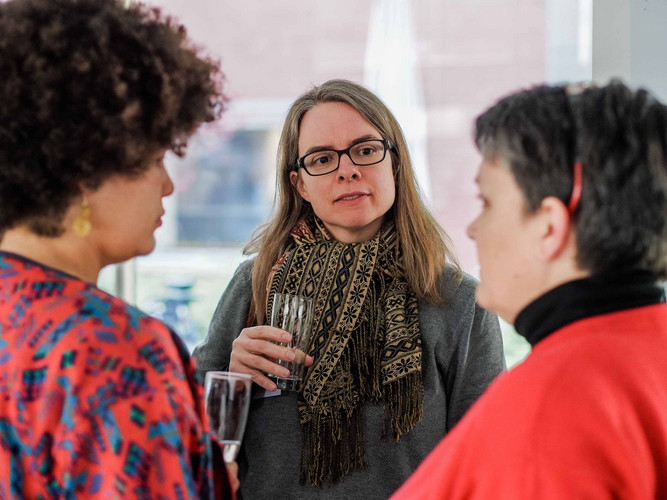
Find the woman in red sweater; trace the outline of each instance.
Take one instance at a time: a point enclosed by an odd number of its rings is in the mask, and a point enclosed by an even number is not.
[[[636,499],[667,498],[667,306],[661,281],[667,274],[667,108],[645,90],[633,92],[617,80],[602,88],[538,87],[507,96],[480,116],[476,123],[476,141],[483,157],[477,180],[483,208],[468,230],[477,245],[482,279],[476,295],[480,305],[501,314],[534,348],[525,362],[499,378],[392,498],[501,499],[627,498]]]

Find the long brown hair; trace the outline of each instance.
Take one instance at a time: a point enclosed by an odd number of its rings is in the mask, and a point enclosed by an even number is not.
[[[393,115],[379,98],[362,86],[346,80],[331,80],[310,90],[299,97],[290,108],[285,121],[278,146],[275,208],[275,215],[269,222],[258,228],[244,250],[245,254],[258,253],[254,266],[252,280],[254,311],[256,323],[261,324],[264,320],[267,296],[267,279],[272,266],[285,251],[290,240],[290,233],[295,226],[313,213],[311,205],[303,200],[290,180],[290,173],[298,158],[298,142],[300,123],[305,113],[320,103],[331,102],[340,102],[348,104],[356,110],[394,146],[391,151],[396,189],[396,197],[392,210],[402,251],[402,256],[408,284],[417,296],[433,304],[442,303],[443,297],[440,287],[440,278],[446,262],[452,262],[460,276],[460,268],[450,248],[451,244],[449,238],[422,201],[415,179],[406,143],[399,125]]]

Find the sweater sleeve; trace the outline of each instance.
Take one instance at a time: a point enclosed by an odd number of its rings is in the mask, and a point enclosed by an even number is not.
[[[252,269],[254,260],[247,260],[239,266],[220,299],[210,324],[207,336],[202,343],[195,348],[192,355],[200,372],[216,370],[227,370],[229,366],[232,343],[245,326],[248,315],[252,293]]]
[[[479,307],[475,302],[474,294],[476,282],[467,275],[457,290],[458,314],[454,319],[459,323],[453,327],[457,331],[456,340],[449,368],[446,375],[446,382],[448,397],[447,429],[451,430],[496,377],[505,370],[505,365],[500,325],[496,315]]]

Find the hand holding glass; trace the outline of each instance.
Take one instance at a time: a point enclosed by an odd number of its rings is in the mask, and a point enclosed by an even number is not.
[[[209,419],[211,428],[223,450],[223,458],[226,463],[232,462],[236,459],[244,432],[248,414],[251,396],[251,375],[221,371],[211,371],[206,373],[205,382],[205,406]]]
[[[292,337],[288,343],[278,343],[294,351],[295,359],[289,362],[279,359],[275,362],[291,371],[288,377],[279,377],[275,375],[268,374],[276,383],[277,387],[282,390],[300,390],[303,379],[305,375],[306,359],[310,339],[313,307],[311,299],[295,295],[276,293],[273,299],[270,320],[270,326],[280,328],[290,333]]]

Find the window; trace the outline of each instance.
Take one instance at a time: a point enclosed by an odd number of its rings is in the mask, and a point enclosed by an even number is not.
[[[241,250],[254,228],[268,218],[273,201],[275,154],[282,121],[290,103],[310,86],[334,78],[347,78],[372,87],[394,112],[406,133],[420,184],[436,216],[450,234],[464,270],[474,275],[477,267],[475,248],[464,232],[476,211],[474,179],[479,159],[469,135],[474,117],[497,98],[522,86],[547,81],[583,80],[591,78],[591,0],[342,0],[334,3],[282,0],[275,2],[241,2],[152,0],[186,24],[191,37],[221,61],[232,103],[218,126],[207,127],[192,140],[185,159],[167,162],[176,182],[176,194],[169,200],[164,227],[157,232],[158,246],[153,255],[136,260],[136,299],[139,305],[155,311],[175,282],[193,280],[191,310],[201,336],[205,332],[217,301],[242,257]],[[509,365],[526,355],[527,348],[507,327],[506,339]]]

